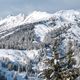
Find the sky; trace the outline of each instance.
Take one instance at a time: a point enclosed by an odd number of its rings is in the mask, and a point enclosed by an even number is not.
[[[20,13],[27,15],[30,13],[32,13],[34,11],[41,11],[53,13],[60,10],[70,10],[71,9],[80,10],[80,0],[0,0],[0,17],[2,17],[2,18],[7,16],[10,15],[18,15]]]

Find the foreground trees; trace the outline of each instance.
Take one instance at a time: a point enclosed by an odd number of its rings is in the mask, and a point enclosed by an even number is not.
[[[42,75],[44,75],[43,78],[45,78],[47,80],[75,80],[78,76],[79,78],[80,72],[80,68],[75,68],[74,66],[76,65],[76,61],[74,57],[74,50],[72,48],[72,44],[69,40],[69,47],[68,51],[65,56],[61,57],[60,54],[57,49],[58,45],[59,44],[55,42],[55,44],[53,48],[53,55],[52,59],[48,59],[44,60],[44,63],[49,65],[47,65],[48,67],[42,71]]]

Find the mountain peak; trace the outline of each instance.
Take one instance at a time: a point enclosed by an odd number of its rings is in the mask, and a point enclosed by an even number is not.
[[[27,17],[25,20],[25,22],[30,23],[32,23],[38,21],[50,19],[49,18],[53,15],[46,12],[36,11],[35,11],[33,12],[29,15]]]
[[[80,17],[80,11],[76,10],[62,10],[60,11],[59,11],[55,13],[54,12],[54,16],[56,16],[58,18],[62,18],[67,21],[72,22],[74,22],[75,17]]]

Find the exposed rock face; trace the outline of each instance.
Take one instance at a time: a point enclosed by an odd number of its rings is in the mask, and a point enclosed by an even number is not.
[[[34,29],[33,31],[34,27],[32,24],[26,24],[24,25],[18,26],[9,30],[5,31],[1,34],[0,35],[1,39],[0,37],[0,48],[9,49],[30,49],[32,47],[32,43],[34,36]]]

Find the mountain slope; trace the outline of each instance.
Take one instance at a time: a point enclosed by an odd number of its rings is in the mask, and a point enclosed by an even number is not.
[[[22,30],[18,28],[20,28],[24,27],[26,24],[26,29],[28,24],[28,26],[29,26],[33,25],[34,31],[34,33],[39,40],[40,37],[40,41],[41,41],[43,42],[45,35],[49,32],[53,30],[55,30],[63,26],[69,26],[71,27],[69,31],[67,31],[66,37],[70,37],[69,36],[72,35],[71,37],[78,37],[74,39],[78,39],[77,38],[79,39],[79,33],[80,35],[79,31],[80,27],[79,29],[80,23],[79,25],[80,17],[80,12],[78,11],[70,10],[66,10],[68,11],[60,11],[53,14],[49,14],[45,12],[38,12],[36,11],[31,14],[28,16],[24,17],[24,15],[13,16],[6,18],[5,19],[0,21],[0,36],[1,38],[5,38],[6,34],[7,36],[8,37],[13,34],[15,34],[13,33],[19,30],[17,29]],[[5,42],[0,42],[3,43]]]
[[[42,12],[38,11],[40,12],[35,11],[31,14],[28,16],[23,17],[25,16],[23,15],[13,16],[3,19],[5,20],[0,21],[0,24],[4,24],[5,25],[0,25],[0,30],[3,30],[0,33],[0,42],[1,46],[0,47],[3,48],[12,49],[10,48],[19,49],[34,49],[36,45],[37,49],[39,49],[40,49],[40,48],[43,43],[48,44],[53,42],[51,41],[55,40],[53,39],[59,36],[65,39],[63,40],[62,41],[63,47],[62,45],[61,51],[63,51],[63,53],[64,53],[66,49],[65,49],[70,38],[73,42],[73,43],[77,44],[78,47],[80,44],[80,13],[79,11],[71,10],[65,10],[63,11],[59,11],[53,14],[49,14],[45,12]],[[12,25],[8,25],[8,23],[10,24]]]
[[[1,29],[0,36],[0,48],[7,48],[12,49],[10,48],[19,49],[34,49],[36,45],[37,50],[38,49],[40,49],[43,43],[44,44],[51,44],[54,40],[54,38],[59,37],[59,36],[65,39],[60,41],[63,46],[61,48],[60,46],[61,53],[63,53],[67,50],[66,46],[67,46],[69,40],[73,41],[78,48],[80,45],[80,13],[79,11],[71,10],[65,10],[63,11],[59,11],[53,14],[49,14],[45,12],[38,12],[36,11],[31,14],[28,16],[24,17],[24,15],[13,16],[6,18],[5,19],[0,21],[0,31]],[[9,23],[10,25],[7,24]],[[2,25],[3,24],[5,25]]]
[[[38,75],[36,75],[46,67],[44,63],[43,62],[44,59],[48,58],[50,59],[53,53],[52,50],[53,45],[54,47],[54,43],[57,37],[57,40],[59,40],[59,45],[58,50],[61,56],[63,56],[68,52],[69,48],[68,44],[70,40],[71,41],[73,45],[72,47],[74,51],[75,58],[77,61],[76,67],[79,67],[80,65],[80,46],[80,13],[79,11],[71,10],[65,10],[63,11],[59,11],[53,14],[51,14],[44,12],[38,12],[36,11],[31,14],[28,16],[20,15],[16,16],[12,16],[0,21],[0,48],[9,49],[18,49],[22,50],[20,51],[11,50],[12,53],[10,53],[9,54],[10,50],[0,50],[1,53],[4,53],[2,54],[0,54],[1,57],[3,57],[7,56],[13,63],[14,60],[15,64],[17,59],[17,61],[21,59],[24,62],[22,59],[25,59],[25,55],[30,62],[30,65],[27,67],[31,67],[31,73],[33,70],[33,74],[32,74],[28,71],[25,72],[29,72],[31,75],[31,76],[33,75],[34,79],[36,76],[36,79],[34,80],[38,80]],[[22,78],[24,73],[22,71],[22,74],[19,73],[18,77],[20,74]],[[29,73],[28,76],[30,77]],[[27,51],[24,50],[28,49],[27,50]],[[10,54],[10,56],[8,55]],[[12,60],[11,58],[12,56]],[[19,62],[20,64],[20,61]],[[26,63],[27,65],[27,62]]]

